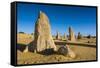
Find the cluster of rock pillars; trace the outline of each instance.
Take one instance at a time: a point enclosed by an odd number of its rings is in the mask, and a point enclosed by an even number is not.
[[[35,24],[35,28],[34,37],[33,45],[31,46],[31,50],[33,50],[33,52],[38,53],[40,53],[46,51],[46,53],[52,52],[48,50],[51,50],[55,52],[58,52],[63,55],[68,55],[73,58],[75,58],[76,55],[75,54],[70,48],[70,46],[66,44],[66,45],[63,46],[58,49],[57,50],[56,44],[55,44],[51,33],[51,29],[48,17],[47,16],[44,12],[40,11],[38,18]],[[71,41],[75,41],[75,36],[73,31],[70,27],[69,30],[69,40]],[[60,39],[59,33],[57,33],[56,39]],[[24,51],[24,52],[28,52],[30,47],[28,49],[28,45],[27,47]],[[66,38],[66,35],[65,36]]]

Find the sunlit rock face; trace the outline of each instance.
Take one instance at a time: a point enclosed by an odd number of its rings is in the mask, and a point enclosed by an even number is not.
[[[51,30],[48,17],[47,16],[44,12],[40,11],[39,16],[36,22],[35,27],[35,32],[34,45],[32,46],[35,46],[35,52],[40,52],[44,50],[50,49],[54,49],[52,50],[56,51],[56,47],[53,40],[51,33]]]
[[[71,27],[69,27],[69,40],[71,41],[75,41],[75,36],[73,31]]]

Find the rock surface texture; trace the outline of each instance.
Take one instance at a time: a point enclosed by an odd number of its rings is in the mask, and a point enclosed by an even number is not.
[[[71,41],[75,41],[75,36],[73,31],[71,27],[69,27],[69,40]]]
[[[66,55],[68,54],[68,50],[66,46],[63,46],[58,49],[58,53],[65,56]]]
[[[56,46],[54,42],[52,37],[51,32],[49,21],[48,17],[47,16],[44,12],[40,11],[40,12],[39,16],[35,25],[35,32],[34,45],[32,46],[35,46],[34,50],[36,51],[34,52],[39,52],[49,49],[49,50],[52,49],[55,51],[56,51]]]
[[[68,56],[72,58],[75,58],[76,56],[76,55],[71,49],[68,44],[67,46],[66,44],[66,46],[68,50]]]

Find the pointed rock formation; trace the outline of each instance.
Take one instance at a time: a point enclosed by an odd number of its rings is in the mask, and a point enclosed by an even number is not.
[[[68,46],[70,45],[66,45],[66,46],[68,50],[68,56],[71,58],[75,58],[76,57],[76,53],[75,55],[74,51],[72,51],[70,47]]]
[[[78,34],[77,39],[81,39],[82,37],[81,33],[79,31]]]
[[[67,36],[64,32],[63,39],[67,41],[68,41]]]
[[[61,39],[60,36],[59,32],[57,32],[56,39],[59,40]]]
[[[73,31],[71,27],[69,27],[69,40],[71,41],[75,41],[75,36]]]
[[[49,21],[48,17],[47,16],[44,12],[40,11],[40,12],[39,16],[35,25],[35,35],[34,33],[35,36],[34,41],[34,45],[32,46],[35,46],[35,50],[34,48],[35,52],[39,52],[49,49],[54,49],[52,50],[56,51],[56,46],[54,42],[52,37],[51,32]]]

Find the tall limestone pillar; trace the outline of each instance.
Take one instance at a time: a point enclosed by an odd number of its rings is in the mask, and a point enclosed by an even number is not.
[[[35,25],[35,32],[34,37],[35,35],[34,41],[34,45],[32,46],[35,46],[34,50],[35,48],[35,52],[40,52],[47,49],[54,49],[52,50],[56,51],[56,46],[53,39],[51,34],[51,30],[48,17],[47,16],[44,12],[40,11],[39,16]]]
[[[73,31],[71,27],[69,27],[69,40],[71,41],[75,41],[75,36]]]

